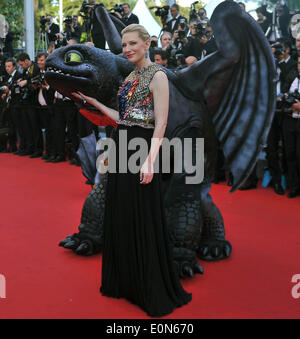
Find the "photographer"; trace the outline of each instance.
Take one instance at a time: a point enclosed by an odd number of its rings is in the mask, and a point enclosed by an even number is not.
[[[81,28],[78,24],[78,17],[76,16],[67,16],[64,21],[65,26],[63,32],[57,34],[58,39],[57,44],[59,47],[64,46],[66,46],[70,40],[74,40],[78,43],[80,42],[81,36],[81,32],[82,32]]]
[[[49,14],[47,14],[45,19],[48,24],[48,25],[45,26],[46,32],[47,30],[48,41],[49,43],[54,42],[57,40],[57,35],[59,32],[59,26],[53,22],[53,17]],[[40,21],[42,20],[41,26],[43,26],[44,19],[43,21],[42,17],[43,18],[42,16]]]
[[[185,22],[186,25],[187,23],[187,19],[184,17],[180,15],[180,10],[178,5],[176,4],[175,4],[171,6],[170,10],[172,17],[172,19],[171,20],[167,22],[165,30],[169,32],[173,35],[178,29],[181,23]]]
[[[199,21],[195,20],[190,22],[190,36],[186,39],[188,39],[188,41],[184,48],[184,54],[185,58],[192,57],[193,57],[198,60],[202,59],[205,55],[206,53],[204,50],[204,43],[206,42],[205,35],[206,32]]]
[[[22,70],[22,79],[19,80],[17,84],[19,86],[21,95],[21,102],[20,100],[21,108],[19,114],[19,122],[20,130],[22,130],[22,138],[21,142],[22,146],[21,151],[19,155],[23,156],[36,154],[40,153],[40,145],[35,144],[35,140],[40,140],[38,135],[42,133],[41,132],[37,124],[37,120],[35,107],[35,103],[36,99],[34,86],[30,80],[35,77],[39,74],[39,69],[36,63],[30,60],[29,54],[22,53],[18,56],[17,61]]]
[[[178,29],[174,31],[174,33],[171,41],[169,46],[166,51],[168,56],[168,64],[170,69],[177,69],[179,65],[181,67],[179,68],[183,68],[185,66],[184,57],[184,50],[185,46],[188,42],[186,35],[187,35],[187,31],[186,33],[187,27],[186,23],[183,19],[178,25]]]
[[[65,33],[67,37],[67,40],[71,40],[71,39],[75,40],[79,43],[81,39],[82,30],[81,27],[78,23],[78,17],[79,16],[75,15],[72,17],[67,17],[66,21],[65,19],[66,26]]]
[[[286,154],[290,192],[288,195],[289,198],[293,198],[300,195],[300,93],[300,57],[298,57],[297,63],[297,67],[290,70],[285,79],[285,83],[283,86],[283,91],[287,93],[283,101],[288,105],[284,115],[283,127],[284,145]]]
[[[207,13],[205,9],[206,8],[201,8],[198,10],[199,20],[199,21],[203,27],[206,27],[207,23],[209,22],[209,18],[207,17]]]
[[[127,26],[131,24],[139,24],[139,20],[137,16],[131,12],[130,7],[131,6],[127,3],[121,4],[123,11],[118,10],[120,9],[115,10],[115,12],[114,14]]]
[[[280,141],[282,141],[282,125],[283,121],[282,108],[281,100],[278,100],[276,110],[269,133],[267,143],[267,147],[266,151],[269,170],[272,177],[272,181],[274,190],[276,194],[282,195],[284,194],[284,190],[281,184],[282,170],[285,172],[284,168],[286,167],[285,163],[282,159],[282,164],[279,157],[280,149]],[[283,90],[283,85],[285,82],[285,78],[290,70],[295,67],[295,63],[290,56],[291,46],[289,41],[282,39],[278,39],[276,43],[271,46],[276,62],[277,68],[277,72],[279,81],[277,84],[277,95],[279,99]]]
[[[46,53],[40,53],[37,57],[37,64],[39,68],[40,72],[38,76],[32,79],[32,81],[37,91],[37,103],[36,110],[37,122],[39,130],[45,129],[45,140],[46,144],[43,148],[43,139],[39,140],[40,139],[36,140],[36,144],[40,146],[40,152],[31,157],[37,158],[42,156],[42,159],[45,160],[49,159],[54,153],[54,129],[53,114],[51,108],[54,98],[54,90],[49,87],[45,81],[44,77],[45,71],[45,66],[47,55]],[[43,151],[44,147],[46,149],[46,153],[43,157]],[[37,134],[38,139],[43,134]]]
[[[6,72],[8,75],[4,83],[2,83],[2,88],[0,88],[0,92],[4,110],[3,112],[5,116],[4,119],[7,123],[9,128],[9,134],[8,138],[9,146],[7,149],[7,145],[4,145],[4,151],[9,153],[13,152],[17,152],[17,128],[18,124],[17,120],[18,112],[20,108],[20,96],[17,89],[16,84],[21,75],[17,70],[17,65],[15,59],[10,58],[6,60],[5,65]]]

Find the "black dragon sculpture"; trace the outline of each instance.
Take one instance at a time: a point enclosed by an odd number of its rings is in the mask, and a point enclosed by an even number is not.
[[[205,175],[203,183],[188,185],[184,183],[188,173],[174,173],[164,179],[164,198],[167,221],[173,246],[174,261],[181,277],[192,276],[196,273],[203,273],[202,267],[197,263],[197,258],[210,261],[228,258],[232,250],[231,244],[226,240],[222,215],[209,194],[214,174],[215,161],[217,152],[217,141],[221,144],[228,168],[232,173],[235,180],[232,191],[236,190],[251,172],[266,141],[275,106],[275,67],[270,47],[258,24],[233,1],[224,1],[215,10],[211,19],[218,50],[197,63],[176,73],[166,70],[169,79],[170,97],[170,107],[166,138],[205,138]],[[97,6],[96,15],[103,28],[106,39],[112,52],[81,45],[73,45],[56,50],[47,59],[46,81],[57,90],[81,104],[71,93],[79,91],[98,100],[108,106],[117,109],[117,92],[120,84],[133,69],[133,65],[121,55],[121,23],[116,24],[116,18],[112,19],[103,6]],[[60,246],[73,250],[80,255],[91,255],[101,251],[103,240],[103,221],[105,202],[106,177],[104,176],[87,198],[84,204],[79,232],[69,236],[61,242]],[[83,104],[81,112],[97,125],[107,125],[111,123],[99,112]]]

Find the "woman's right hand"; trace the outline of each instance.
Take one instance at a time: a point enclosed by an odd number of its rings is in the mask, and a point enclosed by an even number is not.
[[[98,102],[97,99],[90,97],[85,95],[80,92],[75,93],[74,91],[72,94],[72,95],[77,98],[81,100],[82,100],[83,103],[89,103],[90,105],[95,106],[96,106]],[[86,101],[86,102],[83,101],[83,99]]]

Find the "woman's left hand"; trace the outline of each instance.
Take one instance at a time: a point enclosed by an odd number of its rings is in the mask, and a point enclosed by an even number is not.
[[[148,184],[152,181],[154,173],[154,168],[152,162],[151,162],[148,157],[141,168],[140,173],[140,183],[143,184]]]

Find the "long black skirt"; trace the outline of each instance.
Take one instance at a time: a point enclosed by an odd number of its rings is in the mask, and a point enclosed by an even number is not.
[[[149,316],[158,317],[171,313],[174,309],[188,303],[191,299],[191,294],[185,292],[181,285],[172,260],[170,237],[168,232],[164,212],[160,173],[155,174],[151,183],[146,185],[140,184],[140,176],[139,172],[135,174],[129,173],[108,173],[107,196],[104,225],[104,240],[102,270],[102,285],[100,290],[103,295],[118,298],[124,298],[141,307]],[[128,143],[132,138],[139,137],[145,139],[150,149],[153,130],[137,127],[128,127],[119,125],[114,138],[116,144],[117,156],[119,151],[119,132],[127,130]],[[128,159],[135,151],[127,151]]]

